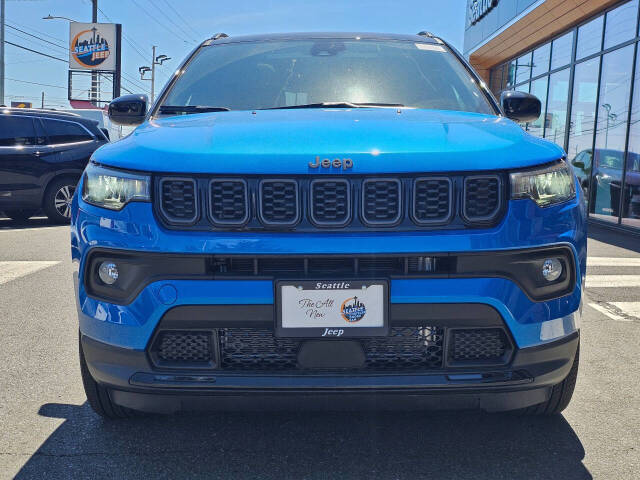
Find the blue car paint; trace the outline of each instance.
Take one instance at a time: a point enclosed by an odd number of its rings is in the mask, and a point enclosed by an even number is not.
[[[243,174],[367,174],[493,170],[525,168],[557,160],[564,155],[562,149],[551,143],[526,134],[517,124],[505,118],[472,113],[410,109],[376,108],[334,109],[239,111],[170,117],[151,120],[138,127],[131,135],[120,141],[103,146],[93,155],[96,162],[125,169],[160,172]],[[350,169],[313,169],[308,166],[318,155],[329,158],[351,158],[355,165]]]
[[[497,278],[392,280],[391,303],[489,303],[501,313],[519,347],[534,346],[563,337],[578,329],[586,265],[586,212],[581,190],[576,182],[577,199],[545,209],[528,200],[511,201],[502,223],[486,230],[293,234],[289,233],[179,232],[162,228],[156,220],[150,204],[133,202],[118,213],[89,205],[76,196],[72,206],[72,256],[77,265],[76,280],[80,328],[84,335],[117,346],[143,351],[163,313],[177,305],[210,304],[273,304],[273,283],[259,280],[163,281],[148,285],[130,305],[116,305],[88,297],[83,287],[83,262],[91,248],[100,247],[134,251],[203,254],[259,254],[402,253],[490,251],[562,244],[572,247],[580,275],[571,295],[546,302],[532,302],[513,281]],[[309,174],[308,162],[317,154],[353,158],[355,167],[344,173],[423,172],[473,170],[514,169],[539,165],[563,157],[563,152],[556,145],[531,137],[510,120],[474,114],[416,110],[362,109],[352,110],[248,112],[230,112],[166,118],[144,124],[125,140],[98,149],[93,160],[107,166],[152,172],[272,174]],[[251,127],[249,118],[260,126]]]

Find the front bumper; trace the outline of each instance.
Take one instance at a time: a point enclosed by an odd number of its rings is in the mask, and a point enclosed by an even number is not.
[[[503,367],[474,368],[469,370],[447,369],[427,373],[327,374],[244,374],[188,372],[156,372],[150,362],[148,356],[143,352],[111,346],[85,336],[81,336],[81,344],[91,375],[108,388],[113,401],[122,406],[148,412],[169,413],[182,410],[313,409],[431,409],[480,409],[488,411],[502,411],[518,409],[544,402],[549,398],[551,387],[561,382],[569,374],[579,343],[579,333],[575,332],[563,339],[540,346],[516,350],[510,363]]]

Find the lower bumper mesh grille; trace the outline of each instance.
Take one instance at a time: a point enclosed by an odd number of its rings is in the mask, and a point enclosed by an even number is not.
[[[160,331],[152,345],[150,355],[156,366],[174,368],[218,368],[225,371],[236,372],[303,372],[298,363],[298,353],[305,340],[301,339],[275,337],[271,328],[220,328],[209,331]],[[513,350],[505,332],[502,328],[451,329],[446,335],[443,327],[392,327],[389,336],[356,339],[360,344],[365,357],[363,366],[354,370],[363,372],[392,371],[427,371],[441,369],[447,364],[454,366],[472,365],[503,364],[507,362]],[[448,337],[446,355],[444,337]]]
[[[454,330],[452,334],[451,359],[455,361],[500,361],[507,354],[508,344],[504,330],[497,328],[489,329],[474,329]]]
[[[374,371],[379,370],[425,370],[441,368],[443,364],[443,329],[434,327],[393,327],[389,337],[373,337],[361,340],[366,360],[364,370]],[[267,329],[233,328],[219,329],[221,366],[225,370],[239,371],[297,370],[297,353],[302,340],[273,337],[272,331]]]

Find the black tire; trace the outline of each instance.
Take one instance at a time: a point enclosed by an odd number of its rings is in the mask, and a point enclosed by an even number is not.
[[[70,177],[62,177],[64,178],[55,179],[49,184],[45,192],[43,203],[43,209],[50,220],[55,223],[64,224],[70,222],[70,203],[76,188],[77,179]]]
[[[559,384],[553,387],[550,397],[546,402],[528,407],[517,412],[525,415],[547,415],[547,416],[560,414],[569,404],[573,395],[578,374],[579,358],[579,345],[578,347],[572,367],[566,378]]]
[[[15,210],[7,210],[3,213],[9,218],[16,222],[24,222],[34,215],[38,211],[34,209],[17,209]]]
[[[79,347],[80,367],[83,384],[86,396],[89,404],[96,413],[106,419],[118,419],[129,418],[140,415],[137,411],[122,407],[112,402],[107,389],[96,382],[91,375],[87,366],[83,351],[81,342],[79,342]]]

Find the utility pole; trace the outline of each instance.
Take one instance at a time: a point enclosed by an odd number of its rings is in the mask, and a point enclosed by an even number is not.
[[[156,47],[154,44],[152,47],[152,52],[151,73],[151,104],[155,103],[154,102],[155,86],[155,77],[156,55]]]
[[[41,109],[44,109],[44,105],[45,93],[46,92],[42,91],[41,100]]]
[[[98,93],[97,95],[98,87],[98,76],[97,72],[91,72],[91,79],[90,100],[93,105],[97,107]],[[97,23],[98,19],[98,0],[92,0],[92,23]]]
[[[151,82],[150,97],[151,103],[153,104],[155,96],[155,69],[156,65],[162,65],[166,61],[170,60],[171,58],[165,55],[160,55],[156,56],[156,48],[155,44],[152,48],[152,58],[151,67],[145,66],[139,67],[139,71],[141,80],[149,81]],[[151,72],[151,78],[144,78],[145,72]]]
[[[0,105],[4,105],[4,99],[5,91],[4,93],[5,73],[5,0],[0,0]]]

